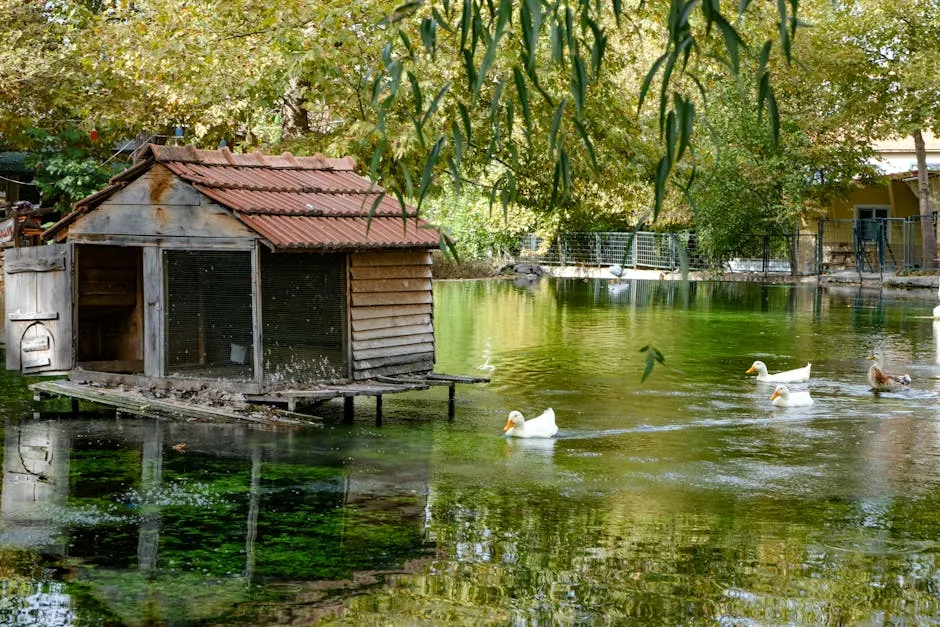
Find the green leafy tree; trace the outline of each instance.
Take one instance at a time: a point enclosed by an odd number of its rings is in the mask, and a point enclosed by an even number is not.
[[[72,203],[106,186],[109,178],[122,169],[123,165],[119,163],[109,163],[98,157],[101,149],[95,147],[88,133],[74,127],[68,127],[56,135],[37,129],[27,129],[27,133],[33,140],[35,149],[27,159],[27,165],[35,170],[33,181],[39,188],[43,205],[55,207],[65,214],[70,208]]]
[[[840,107],[863,126],[868,139],[913,136],[918,160],[918,194],[920,207],[924,264],[931,264],[938,256],[936,235],[931,217],[934,208],[927,173],[923,132],[928,130],[940,135],[940,72],[935,61],[940,53],[940,39],[936,34],[940,28],[940,6],[934,0],[902,0],[898,2],[884,3],[867,0],[854,0],[832,4],[821,1],[807,6],[814,26],[806,31],[800,52],[814,60],[807,66],[814,82],[826,91],[838,95]]]

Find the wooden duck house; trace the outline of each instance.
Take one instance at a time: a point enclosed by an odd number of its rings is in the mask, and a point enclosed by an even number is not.
[[[405,217],[400,204],[354,171],[352,158],[276,156],[150,145],[139,162],[111,180],[111,185],[75,204],[74,210],[44,233],[51,244],[6,251],[6,367],[28,373],[70,372],[73,379],[163,387],[211,386],[259,395],[326,384],[347,384],[384,377],[420,375],[432,372],[435,359],[430,251],[439,247],[440,235],[408,207]]]

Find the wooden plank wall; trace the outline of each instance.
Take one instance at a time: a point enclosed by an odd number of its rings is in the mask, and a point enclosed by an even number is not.
[[[58,372],[71,369],[74,364],[71,298],[72,290],[72,258],[70,245],[53,245],[7,249],[4,269],[6,284],[5,312],[6,368],[12,370],[22,370],[27,373]]]
[[[388,252],[358,253],[350,255],[350,317],[351,323],[353,378],[359,380],[385,375],[425,372],[432,370],[434,365],[433,298],[432,292],[431,253],[427,251],[413,252]]]

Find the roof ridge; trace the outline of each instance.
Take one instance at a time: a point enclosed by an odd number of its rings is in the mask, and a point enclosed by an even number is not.
[[[247,215],[265,215],[276,216],[342,218],[366,218],[370,217],[369,209],[346,211],[311,207],[303,209],[270,209],[262,207],[239,207],[233,211]],[[400,218],[403,214],[399,211],[386,210],[373,211],[372,217],[395,217]],[[420,214],[416,209],[406,213],[406,218],[420,218]]]
[[[258,185],[246,183],[235,183],[216,181],[196,176],[178,175],[192,184],[208,188],[275,193],[295,194],[300,193],[359,196],[364,195],[378,195],[385,191],[380,188],[375,191],[359,188],[349,188],[341,189],[310,186],[295,186],[289,187],[281,186]]]

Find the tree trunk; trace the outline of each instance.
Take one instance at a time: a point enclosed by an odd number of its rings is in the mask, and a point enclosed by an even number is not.
[[[295,77],[290,79],[287,90],[284,95],[281,111],[281,141],[287,141],[301,137],[309,132],[309,117],[308,112],[304,105],[304,93],[306,85],[299,78]]]
[[[917,182],[919,206],[919,212],[921,219],[922,253],[922,268],[935,268],[938,256],[936,228],[933,221],[933,206],[929,176],[927,168],[925,143],[921,130],[915,130],[913,134],[917,164]]]

